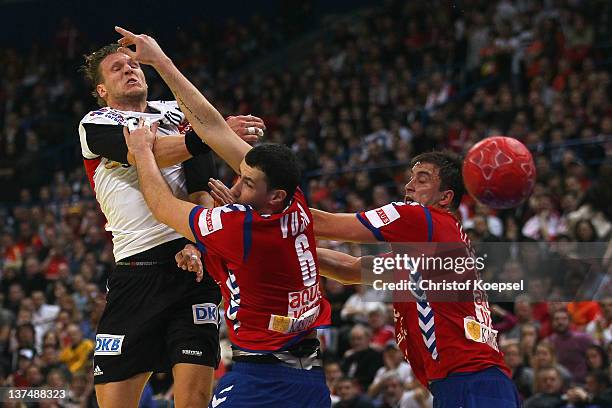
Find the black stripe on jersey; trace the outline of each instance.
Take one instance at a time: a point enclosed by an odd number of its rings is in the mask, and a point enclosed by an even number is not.
[[[127,156],[128,150],[123,133],[123,126],[119,125],[96,124],[88,123],[82,123],[86,133],[86,140],[87,146],[92,153],[123,164],[128,164]]]
[[[187,190],[189,194],[200,191],[210,191],[208,184],[209,178],[217,178],[217,171],[213,154],[210,150],[209,152],[196,156],[184,162],[183,165],[186,180]]]
[[[171,111],[166,111],[164,115],[168,121],[169,121],[175,125],[178,126],[180,123],[182,119],[183,118],[179,115]]]

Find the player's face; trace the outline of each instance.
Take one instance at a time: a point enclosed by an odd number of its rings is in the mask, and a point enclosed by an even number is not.
[[[102,61],[99,68],[102,75],[102,83],[97,85],[98,94],[106,101],[109,106],[112,106],[113,102],[128,100],[146,100],[148,86],[143,72],[139,64],[126,55],[118,52],[109,55]]]
[[[439,177],[439,170],[436,165],[429,163],[425,163],[417,162],[410,171],[410,179],[405,187],[405,202],[414,201],[427,206],[437,206],[445,208],[449,206],[452,201],[453,194],[451,190],[440,191],[441,181]]]
[[[260,210],[266,206],[267,196],[267,185],[265,175],[262,171],[254,167],[248,166],[244,160],[240,163],[240,173],[239,178],[230,191],[237,197],[237,202],[241,204],[250,205],[256,210]]]

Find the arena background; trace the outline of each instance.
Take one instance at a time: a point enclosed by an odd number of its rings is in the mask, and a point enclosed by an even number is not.
[[[612,3],[604,0],[386,1],[132,2],[93,2],[0,0],[3,25],[0,41],[0,291],[0,386],[39,386],[68,387],[71,398],[65,406],[97,406],[92,391],[91,343],[104,302],[105,280],[113,266],[111,244],[82,165],[77,130],[78,121],[96,105],[77,69],[84,54],[116,39],[114,24],[153,35],[177,64],[223,114],[252,114],[262,117],[268,126],[264,140],[288,144],[297,152],[304,172],[303,185],[312,206],[332,211],[358,211],[402,199],[407,161],[420,152],[444,147],[461,153],[486,136],[501,134],[521,139],[533,152],[539,178],[533,195],[521,208],[494,212],[466,197],[461,208],[462,221],[474,242],[610,242],[612,189],[612,116],[610,70],[612,63]],[[526,406],[612,406],[612,315],[611,250],[603,260],[598,298],[579,302],[559,302],[524,297],[492,306],[502,347]],[[338,407],[390,406],[403,395],[402,407],[429,406],[428,393],[418,386],[393,346],[392,316],[387,305],[366,301],[368,289],[325,281],[323,288],[333,307],[333,327],[322,336],[328,381]],[[162,374],[153,376],[143,398],[142,406],[169,406],[172,378]],[[571,318],[570,341],[560,341],[551,317],[556,310],[567,310]],[[149,100],[169,98],[171,94],[149,69]],[[518,258],[503,266],[528,276],[534,268]],[[232,173],[219,162],[221,179],[231,183]],[[403,387],[393,387],[393,372],[399,372]],[[227,357],[217,374],[221,376],[232,365]],[[357,253],[360,248],[343,246],[343,250]],[[547,373],[559,380],[541,381]],[[355,380],[338,382],[343,374]]]

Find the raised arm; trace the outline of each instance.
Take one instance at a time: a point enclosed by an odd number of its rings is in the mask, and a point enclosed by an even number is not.
[[[361,223],[355,214],[347,213],[331,213],[311,208],[311,212],[313,216],[314,224],[314,229],[316,237],[320,239],[327,239],[348,242],[368,243],[379,242],[371,231]]]
[[[194,135],[189,134],[185,135],[172,135],[159,137],[154,146],[153,152],[157,163],[160,168],[168,167],[185,161],[197,155],[202,154],[201,150],[192,148],[191,153],[187,147],[186,138],[195,137]],[[240,138],[246,142],[256,142],[258,138],[263,136],[266,128],[264,122],[261,118],[250,115],[229,116],[225,121],[232,131]],[[127,152],[127,160],[130,165],[136,165],[132,154]],[[121,135],[121,143],[123,143],[123,135]]]
[[[239,166],[245,155],[250,150],[251,146],[235,134],[221,115],[186,77],[176,68],[171,59],[167,57],[153,38],[145,35],[137,35],[116,26],[116,31],[123,36],[119,41],[122,47],[118,50],[139,62],[153,66],[174,94],[179,106],[191,124],[196,133],[235,171],[239,173]],[[126,47],[131,45],[137,46],[135,52]]]

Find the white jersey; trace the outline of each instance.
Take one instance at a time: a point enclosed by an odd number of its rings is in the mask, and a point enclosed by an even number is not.
[[[109,159],[93,152],[91,136],[88,141],[88,134],[94,127],[100,136],[99,129],[107,129],[98,125],[107,125],[111,136],[106,138],[109,143],[123,143],[122,147],[126,152],[125,141],[118,139],[117,132],[130,121],[136,121],[142,117],[147,118],[152,123],[159,121],[158,136],[182,133],[180,127],[186,119],[174,100],[148,102],[147,112],[121,111],[106,107],[88,113],[79,124],[80,141],[87,174],[102,211],[107,219],[106,230],[111,232],[113,237],[113,250],[115,261],[146,251],[159,245],[183,237],[173,229],[157,221],[151,213],[139,188],[137,171],[135,167]],[[160,170],[175,196],[184,199],[187,195],[186,182],[182,164],[177,164]]]

